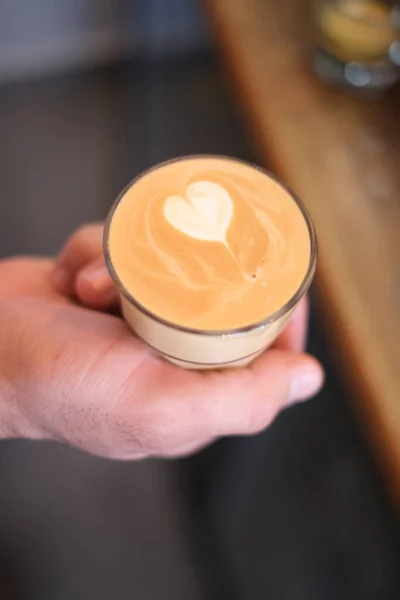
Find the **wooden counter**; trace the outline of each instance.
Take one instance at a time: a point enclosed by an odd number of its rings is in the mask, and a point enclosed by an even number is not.
[[[317,284],[335,352],[344,375],[355,390],[363,421],[376,446],[396,501],[400,505],[400,91],[392,90],[385,99],[369,101],[332,89],[321,83],[312,71],[311,19],[302,0],[210,0],[207,4],[217,40],[249,117],[263,156],[300,196],[312,214],[319,236],[320,254]]]

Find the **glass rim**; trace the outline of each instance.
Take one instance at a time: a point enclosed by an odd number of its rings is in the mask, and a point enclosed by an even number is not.
[[[103,235],[103,252],[108,270],[119,292],[141,312],[153,320],[172,329],[182,332],[206,336],[228,336],[244,334],[254,330],[261,329],[273,323],[295,307],[308,290],[315,274],[318,251],[318,242],[315,227],[307,209],[296,193],[276,176],[260,166],[243,160],[221,155],[203,154],[176,157],[157,164],[143,171],[126,185],[113,203],[108,213],[105,223]],[[128,190],[144,176],[166,165],[184,160],[195,160],[198,159],[221,159],[245,165],[259,171],[274,181],[280,186],[287,191],[298,207],[306,223],[310,239],[310,258],[308,268],[300,286],[287,302],[278,310],[259,321],[241,327],[217,330],[194,328],[181,325],[168,320],[154,313],[141,304],[126,288],[119,277],[112,262],[109,246],[109,236],[111,224],[116,209]]]

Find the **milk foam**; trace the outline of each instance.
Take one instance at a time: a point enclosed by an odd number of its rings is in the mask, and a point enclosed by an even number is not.
[[[226,244],[226,234],[230,224],[233,212],[232,201],[227,191],[218,184],[207,181],[198,181],[189,186],[186,193],[186,199],[180,196],[168,196],[164,205],[164,216],[170,224],[182,233],[196,239],[210,242],[214,241]]]
[[[189,158],[163,165],[141,177],[125,194],[115,211],[110,227],[109,248],[113,266],[124,286],[135,299],[153,313],[178,325],[209,330],[230,329],[261,321],[280,308],[295,294],[305,277],[310,261],[310,236],[304,217],[291,195],[274,180],[258,169],[232,160],[219,158]]]
[[[164,205],[164,215],[167,221],[180,232],[195,239],[211,242],[220,242],[226,247],[233,260],[237,265],[242,274],[244,279],[250,280],[249,275],[244,272],[235,256],[231,251],[226,238],[233,212],[232,201],[228,192],[221,186],[215,183],[207,181],[200,181],[192,184],[188,187],[186,195],[187,201],[182,196],[169,196]]]

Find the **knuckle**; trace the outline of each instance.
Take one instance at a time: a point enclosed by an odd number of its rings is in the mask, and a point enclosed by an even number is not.
[[[63,261],[68,260],[68,258],[71,254],[76,255],[85,255],[88,248],[97,247],[101,242],[102,238],[103,226],[101,223],[90,223],[81,226],[67,239],[59,257],[59,260]]]
[[[247,416],[247,420],[245,423],[245,433],[250,435],[259,433],[265,429],[271,424],[274,419],[276,415],[276,410],[268,403],[259,403],[254,406]]]
[[[102,236],[103,228],[103,223],[89,223],[79,227],[73,236],[72,235],[71,241],[79,246],[84,245],[89,241],[96,240]]]

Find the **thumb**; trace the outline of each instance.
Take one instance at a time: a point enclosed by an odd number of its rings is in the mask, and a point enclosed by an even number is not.
[[[322,386],[324,378],[323,369],[316,359],[308,355],[274,349],[267,351],[248,368],[209,373],[206,378],[209,388],[205,395],[213,424],[213,435],[250,434],[257,433],[269,425],[280,410],[297,402],[302,401],[316,394]]]

